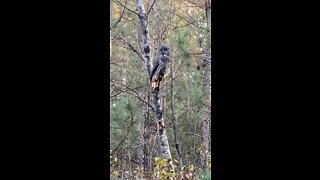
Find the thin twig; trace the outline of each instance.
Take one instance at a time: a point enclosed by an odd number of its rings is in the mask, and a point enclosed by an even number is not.
[[[121,21],[122,17],[123,17],[125,8],[123,8],[122,12],[118,20],[113,26],[112,28],[115,28],[117,24]],[[127,0],[125,2],[125,7],[127,4]]]
[[[150,8],[147,13],[147,17],[151,11],[151,9],[152,9],[154,5],[156,0],[153,0],[152,4]]]
[[[141,56],[140,52],[137,51],[130,42],[129,42],[118,32],[113,28],[110,27],[112,31],[114,31],[125,43],[129,46],[131,50],[137,54],[142,61],[144,61],[144,59],[142,55]]]
[[[136,12],[128,8],[119,1],[117,0],[113,0],[129,11],[135,14],[139,17],[139,14]]]
[[[171,80],[170,85],[170,90],[171,104],[170,102],[171,110],[171,120],[173,124],[173,128],[174,138],[175,145],[178,157],[179,157],[179,164],[181,169],[183,165],[182,164],[182,155],[180,149],[180,144],[178,142],[177,137],[176,122],[175,124],[176,120],[174,114],[174,107],[173,103],[174,99],[173,94],[173,69],[172,71],[173,67],[172,62],[170,64],[170,76]]]
[[[149,106],[154,113],[155,111],[152,105],[146,101],[142,99],[139,95],[139,93],[128,86],[123,84],[117,83],[120,85],[125,87],[131,91],[127,91],[117,88],[117,89],[123,92],[127,92],[135,97],[137,97],[139,100],[147,105],[148,105],[148,108]],[[132,92],[134,93],[131,93]]]

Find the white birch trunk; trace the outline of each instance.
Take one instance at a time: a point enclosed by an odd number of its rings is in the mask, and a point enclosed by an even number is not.
[[[140,22],[140,32],[142,36],[142,52],[146,70],[147,70],[148,80],[148,88],[149,86],[149,82],[151,71],[153,64],[151,60],[151,52],[150,35],[148,30],[146,13],[145,10],[144,5],[142,0],[137,0],[137,8],[139,16]],[[150,146],[149,142],[151,129],[150,124],[149,107],[145,104],[143,108],[145,120],[144,121],[144,147],[143,151],[144,151],[143,165],[146,177],[147,178],[150,172],[150,153]],[[150,95],[148,94],[146,99],[149,104]],[[146,91],[147,93],[147,88]]]
[[[150,35],[147,22],[148,22],[148,18],[145,9],[144,5],[143,0],[137,0],[137,8],[139,16],[140,22],[140,29],[142,34],[143,40],[143,49],[145,65],[148,75],[148,81],[150,78],[150,76],[153,65],[151,58],[151,44]],[[164,125],[164,121],[162,115],[162,111],[160,107],[159,97],[159,93],[155,93],[154,95],[153,93],[153,105],[155,110],[158,130],[157,136],[158,144],[160,145],[159,150],[160,148],[160,158],[164,159],[168,159],[173,171],[173,169],[172,160],[167,137],[166,130]],[[148,97],[148,101],[149,103],[150,96],[149,94]],[[150,88],[150,82],[148,84]],[[150,126],[147,128],[151,128]]]
[[[140,29],[143,36],[143,49],[145,64],[149,76],[150,78],[151,68],[152,70],[151,52],[151,43],[149,29],[148,31],[147,17],[143,2],[143,0],[137,0],[137,8],[139,16],[140,22]]]

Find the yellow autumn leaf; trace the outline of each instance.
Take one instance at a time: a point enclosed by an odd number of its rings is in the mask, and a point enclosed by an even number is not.
[[[119,171],[115,171],[112,173],[116,176],[120,176],[120,172]]]
[[[164,179],[164,175],[161,173],[159,177],[160,177],[160,180],[163,180]]]
[[[194,171],[194,165],[192,163],[189,167],[190,172],[191,171]]]
[[[161,159],[163,160],[158,161],[158,164],[162,166],[166,166],[167,165],[167,161],[165,159]]]
[[[155,160],[156,163],[160,161],[162,159],[158,157],[156,157]]]

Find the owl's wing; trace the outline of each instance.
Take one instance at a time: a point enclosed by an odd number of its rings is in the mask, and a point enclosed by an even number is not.
[[[150,82],[152,82],[152,78],[157,70],[159,65],[159,61],[157,61],[151,72],[150,77]]]

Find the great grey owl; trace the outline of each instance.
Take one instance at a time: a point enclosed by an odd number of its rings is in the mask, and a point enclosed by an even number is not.
[[[150,76],[151,86],[153,90],[153,92],[158,92],[159,90],[160,82],[161,82],[166,70],[168,67],[170,60],[170,49],[168,46],[164,45],[163,45],[159,48],[158,52],[155,66],[153,68]]]

